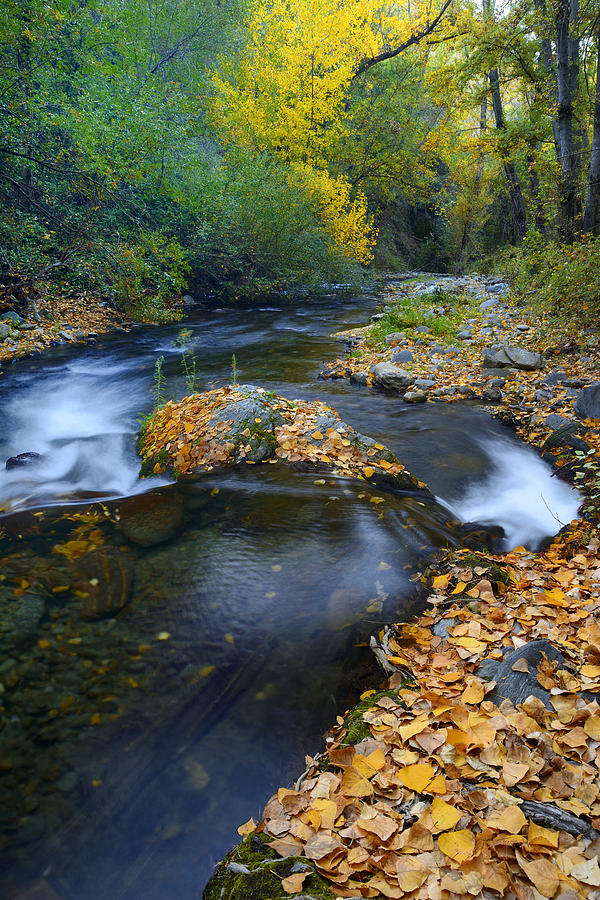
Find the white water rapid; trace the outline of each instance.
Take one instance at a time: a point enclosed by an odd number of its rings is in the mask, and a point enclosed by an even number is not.
[[[556,533],[576,517],[581,499],[579,492],[552,474],[552,470],[534,451],[507,438],[495,437],[493,441],[483,438],[479,442],[493,464],[493,469],[484,480],[472,484],[462,498],[449,504],[449,508],[463,520],[502,526],[506,535],[506,550],[524,544],[534,548],[545,538]]]

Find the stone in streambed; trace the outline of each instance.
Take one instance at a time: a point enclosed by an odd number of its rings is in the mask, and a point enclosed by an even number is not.
[[[416,389],[418,390],[407,391],[404,395],[404,401],[408,403],[419,403],[427,401],[427,395],[424,390]]]
[[[395,364],[402,363],[410,363],[414,362],[414,358],[412,353],[408,350],[401,350],[393,355],[390,361]]]
[[[368,383],[368,373],[363,371],[359,371],[351,374],[349,379],[351,384],[359,386],[366,386]]]
[[[11,470],[17,468],[21,468],[29,465],[37,460],[41,459],[41,455],[39,453],[32,451],[28,451],[17,455],[8,459],[5,466],[6,470]]]
[[[388,389],[402,391],[414,383],[414,376],[403,369],[387,362],[383,362],[375,365],[371,370],[374,377],[375,384]]]
[[[148,547],[170,540],[176,536],[183,524],[184,504],[182,496],[175,491],[159,492],[154,491],[125,499],[121,504],[119,526],[124,536],[137,545]]]
[[[565,661],[563,656],[552,644],[545,640],[538,640],[529,642],[505,655],[502,660],[486,660],[481,663],[477,674],[484,679],[496,681],[495,689],[486,695],[486,700],[499,704],[506,698],[516,705],[522,703],[531,695],[540,698],[547,708],[552,709],[550,692],[541,687],[537,679],[537,669],[543,653],[551,661],[559,663],[559,667],[564,668]],[[526,660],[530,672],[513,671],[514,664]]]
[[[78,595],[81,600],[79,611],[82,618],[89,621],[99,620],[115,615],[125,607],[130,599],[133,576],[133,564],[127,555],[116,548],[105,548],[84,554],[74,565],[74,579]]]
[[[46,612],[46,600],[38,594],[31,591],[26,591],[13,609],[9,624],[10,628],[8,636],[17,646],[30,643],[37,639],[40,623]]]
[[[496,368],[513,367],[527,371],[532,371],[536,369],[542,369],[545,364],[544,358],[541,354],[521,348],[512,346],[504,345],[505,346],[494,348],[484,349],[482,362],[483,368]]]
[[[387,346],[391,346],[395,344],[400,343],[405,340],[405,332],[393,332],[384,337],[384,344]]]
[[[600,382],[596,382],[581,390],[577,398],[575,406],[575,411],[579,417],[584,418],[600,419]]]

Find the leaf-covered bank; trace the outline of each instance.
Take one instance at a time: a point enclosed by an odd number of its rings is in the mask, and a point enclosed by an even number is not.
[[[330,894],[345,897],[436,898],[473,897],[595,897],[600,883],[596,829],[600,824],[600,676],[598,494],[598,357],[596,337],[581,327],[578,344],[538,318],[536,312],[497,298],[468,295],[463,284],[458,295],[439,289],[419,298],[420,288],[391,288],[386,307],[372,326],[344,336],[354,349],[323,373],[397,391],[410,403],[478,398],[553,460],[556,468],[586,489],[581,518],[563,528],[549,546],[536,552],[519,547],[501,555],[460,550],[440,555],[420,577],[430,592],[431,612],[411,623],[392,626],[373,639],[373,648],[388,677],[383,693],[366,692],[359,707],[345,715],[327,735],[324,753],[307,761],[307,770],[292,788],[281,788],[267,805],[259,824],[252,820],[239,828],[242,835],[260,835],[299,875],[280,895],[321,896],[303,860],[330,882]],[[241,870],[245,842],[222,862],[204,894],[237,900],[263,864],[259,859]],[[445,317],[448,327],[431,326]],[[403,377],[391,378],[402,364]]]

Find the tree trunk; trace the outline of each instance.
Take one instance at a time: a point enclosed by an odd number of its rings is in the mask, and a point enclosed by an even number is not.
[[[578,89],[579,69],[579,39],[571,37],[571,27],[579,16],[579,0],[559,0],[556,22],[558,103],[558,126],[560,145],[559,221],[560,238],[569,244],[573,240],[578,201],[578,168],[573,126],[574,112],[574,103]]]
[[[583,224],[583,231],[600,235],[600,22],[598,28],[597,64],[593,132],[590,167],[587,194]]]
[[[541,232],[544,233],[546,229],[546,218],[540,194],[540,183],[536,165],[536,159],[533,147],[527,157],[528,167],[530,192],[533,206],[535,211],[534,216],[535,227]]]
[[[551,86],[551,97],[556,105],[558,102],[557,75],[553,54],[551,38],[547,37],[541,37],[541,61],[543,68]],[[557,160],[560,162],[561,153],[560,148],[560,136],[558,124],[558,119],[552,118],[552,124],[554,143]],[[534,0],[535,9],[544,17],[546,16],[546,5],[545,0]]]
[[[514,163],[503,149],[501,156],[509,191],[514,223],[515,236],[519,242],[525,237],[527,225],[525,205],[518,175]],[[489,73],[490,90],[495,120],[496,128],[502,131],[506,129],[500,90],[498,70],[493,68]]]

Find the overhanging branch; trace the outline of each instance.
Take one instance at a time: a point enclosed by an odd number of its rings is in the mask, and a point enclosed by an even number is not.
[[[357,68],[353,76],[353,80],[374,66],[382,62],[395,57],[413,45],[417,44],[432,33],[443,17],[453,0],[445,0],[444,4],[435,19],[429,23],[420,31],[415,33],[398,47],[386,49],[376,56],[363,59]]]

